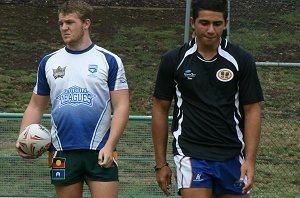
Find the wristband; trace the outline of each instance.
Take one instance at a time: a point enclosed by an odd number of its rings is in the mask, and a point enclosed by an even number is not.
[[[170,166],[168,165],[170,164],[166,163],[160,167],[156,167],[158,166],[156,164],[154,167],[155,172],[159,171],[161,169],[166,166]]]

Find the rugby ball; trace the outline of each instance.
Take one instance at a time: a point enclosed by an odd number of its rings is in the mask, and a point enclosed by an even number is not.
[[[25,153],[32,156],[38,157],[40,156],[48,150],[51,144],[51,136],[50,132],[47,128],[40,124],[32,124],[28,126],[22,131],[21,131],[18,137],[18,141],[20,146],[20,149]]]

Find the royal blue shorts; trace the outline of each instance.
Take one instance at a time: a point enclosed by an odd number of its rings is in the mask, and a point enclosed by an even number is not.
[[[234,195],[242,195],[242,189],[245,185],[247,181],[246,179],[242,182],[240,182],[240,170],[243,160],[240,156],[226,161],[220,162],[211,161],[195,159],[190,157],[175,155],[174,159],[176,166],[177,179],[178,191],[180,195],[180,189],[185,188],[208,188],[212,189],[214,195],[223,195],[227,194]]]

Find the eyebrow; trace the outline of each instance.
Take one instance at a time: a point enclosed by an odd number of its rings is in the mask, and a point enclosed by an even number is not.
[[[224,21],[222,20],[215,20],[205,19],[201,19],[200,17],[199,22],[205,22],[218,23],[224,23]]]
[[[58,23],[67,22],[72,22],[76,20],[72,19],[65,19],[63,20],[58,20]]]

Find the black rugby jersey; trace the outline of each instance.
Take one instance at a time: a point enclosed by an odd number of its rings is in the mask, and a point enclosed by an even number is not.
[[[214,161],[223,161],[244,153],[244,143],[243,139],[244,129],[244,114],[242,105],[263,101],[263,94],[257,74],[255,63],[251,55],[245,50],[238,46],[234,45],[223,39],[218,49],[218,54],[210,61],[204,60],[197,51],[197,46],[194,40],[168,52],[162,57],[157,76],[154,94],[155,98],[167,100],[174,100],[174,108],[172,126],[172,132],[174,137],[173,144],[173,154]]]

